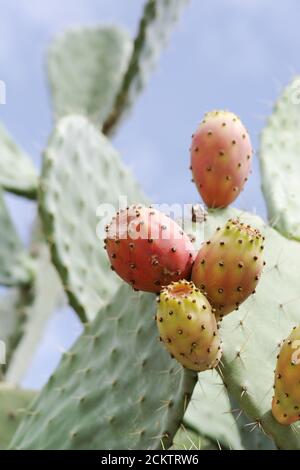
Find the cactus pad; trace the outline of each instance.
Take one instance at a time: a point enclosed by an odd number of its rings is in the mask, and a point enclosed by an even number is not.
[[[20,286],[9,289],[1,298],[0,305],[0,340],[5,342],[5,363],[1,368],[3,373],[6,373],[11,361],[12,356],[24,333],[25,326],[27,319],[27,307],[32,301],[32,285]],[[22,361],[23,365],[27,364],[23,356]]]
[[[15,330],[18,319],[17,308],[19,297],[17,288],[12,288],[7,291],[1,295],[0,300],[0,340],[5,341],[7,347],[7,342]]]
[[[25,417],[13,440],[12,448],[25,449],[156,449],[169,446],[180,424],[197,376],[192,372],[184,369],[169,357],[168,353],[158,344],[156,324],[153,318],[156,305],[154,294],[135,293],[129,286],[123,284],[113,302],[100,311],[95,320],[86,326],[85,330],[72,349],[65,353],[59,366],[33,405],[31,416]]]
[[[290,238],[300,240],[300,207],[299,190],[300,168],[300,153],[299,149],[300,137],[300,102],[299,98],[300,82],[300,77],[296,77],[283,92],[276,104],[273,112],[268,121],[267,125],[262,132],[260,150],[260,160],[262,176],[262,187],[267,204],[270,223],[284,235]]]
[[[119,203],[119,195],[127,196],[128,203],[140,202],[146,200],[131,175],[121,162],[117,153],[105,137],[84,117],[72,116],[61,119],[58,124],[50,140],[49,146],[45,154],[39,202],[41,216],[45,232],[52,249],[52,258],[59,272],[71,304],[82,319],[91,319],[116,291],[120,282],[115,273],[111,272],[104,246],[104,241],[97,238],[96,229],[99,219],[95,213],[100,204],[108,204],[117,210]],[[109,221],[113,214],[108,217]]]
[[[27,409],[35,395],[36,392],[14,388],[3,384],[0,387],[0,450],[6,450],[10,441]]]
[[[2,125],[0,123],[0,185],[7,190],[13,193],[31,198],[35,198],[38,184],[38,175],[29,156],[28,156],[18,147]]]
[[[70,30],[56,40],[49,51],[48,67],[50,82],[54,104],[55,117],[59,118],[71,113],[81,113],[86,115],[100,126],[110,112],[117,93],[121,85],[124,74],[127,68],[132,48],[132,42],[127,32],[113,27],[97,27]]]
[[[291,427],[282,426],[276,422],[271,413],[271,405],[273,393],[274,371],[280,343],[289,333],[292,327],[299,323],[299,314],[298,301],[300,293],[299,279],[300,265],[300,246],[296,241],[288,240],[275,230],[269,227],[258,217],[232,209],[209,212],[204,230],[205,239],[209,239],[219,225],[223,225],[229,218],[240,217],[241,221],[248,223],[261,231],[265,237],[265,252],[266,266],[255,294],[241,305],[240,310],[224,318],[221,325],[220,334],[223,341],[224,350],[220,372],[228,388],[230,394],[253,423],[253,427],[262,427],[267,434],[272,436],[277,446],[284,449],[300,449],[300,443],[299,424],[295,424]],[[193,233],[193,227],[188,228],[186,223],[185,228],[189,233]]]
[[[147,0],[139,28],[138,34],[135,40],[133,53],[126,73],[122,84],[118,93],[111,113],[104,124],[103,128],[103,132],[107,134],[112,132],[116,125],[132,105],[145,86],[149,78],[150,74],[156,63],[161,50],[164,46],[177,20],[185,6],[188,4],[189,0],[177,0],[173,1],[167,0]]]
[[[15,308],[12,313],[16,310],[15,315],[16,317],[14,330],[10,335],[8,344],[9,348],[9,366],[6,375],[6,379],[11,383],[17,384],[22,382],[24,376],[31,364],[33,356],[37,349],[41,337],[52,313],[64,297],[64,293],[59,276],[50,260],[49,250],[47,245],[40,243],[35,247],[36,263],[36,273],[34,281],[29,290],[19,288]]]
[[[175,437],[174,436],[173,444],[170,450],[188,450],[192,451],[199,450],[219,450],[217,443],[210,440],[198,434],[194,431],[189,429],[182,425],[182,427],[178,431]]]
[[[195,431],[200,435],[205,437],[218,444],[219,448],[223,449],[242,450],[263,450],[274,449],[273,441],[268,437],[258,427],[252,430],[251,422],[235,402],[229,396],[220,376],[214,371],[209,371],[199,374],[199,379],[184,417],[184,424],[187,428]]]
[[[243,449],[241,438],[239,431],[238,424],[233,415],[227,392],[220,377],[216,371],[207,371],[199,374],[199,378],[184,418],[184,425],[188,428],[194,430],[199,434],[219,443],[220,448],[225,448],[238,450]]]
[[[2,191],[0,188],[0,220],[1,232],[0,255],[0,285],[11,286],[28,283],[32,279],[34,268],[31,260],[28,255],[25,254],[22,245],[6,207]]]

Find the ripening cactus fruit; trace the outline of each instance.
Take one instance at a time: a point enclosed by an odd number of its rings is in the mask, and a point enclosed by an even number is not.
[[[199,251],[194,264],[192,272],[192,281],[207,297],[212,306],[216,309],[216,317],[219,319],[238,308],[240,304],[246,300],[250,294],[254,293],[262,271],[265,262],[263,260],[264,238],[258,230],[239,221],[230,219],[223,228],[219,227],[211,239],[203,244]]]
[[[275,372],[275,384],[274,386],[275,392],[272,403],[272,412],[274,417],[280,424],[289,425],[300,419],[300,326],[294,327],[290,335],[283,343],[279,354],[277,357],[277,364]]]
[[[214,111],[206,114],[192,138],[191,153],[191,168],[194,181],[203,200],[208,207],[215,208],[226,207],[235,200],[242,190],[251,170],[251,162],[253,153],[250,138],[246,129],[240,120],[235,114],[225,111]]]
[[[158,306],[156,318],[161,341],[164,343],[167,349],[173,357],[185,367],[199,372],[216,367],[218,364],[222,354],[221,342],[218,333],[218,329],[216,320],[213,310],[205,296],[195,287],[193,283],[185,280],[173,283],[163,289],[158,300]]]
[[[190,278],[192,266],[195,257],[193,246],[188,236],[184,233],[179,225],[164,214],[154,209],[136,205],[119,212],[106,229],[107,235],[105,245],[113,270],[136,290],[159,293],[162,287],[180,279]]]

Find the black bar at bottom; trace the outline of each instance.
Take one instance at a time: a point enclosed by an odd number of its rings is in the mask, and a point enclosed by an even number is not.
[[[247,464],[252,460],[267,458],[270,466],[270,460],[275,459],[277,464],[280,459],[286,459],[285,452],[275,451],[260,451],[256,452],[242,451],[169,451],[104,451],[100,450],[98,451],[2,451],[0,457],[1,463],[1,467],[4,468],[4,462],[18,462],[23,463],[35,462],[48,463],[46,465],[67,463],[87,466],[92,465],[89,470],[96,468],[103,468],[120,466],[134,469],[140,467],[141,465],[148,466],[152,465],[156,466],[160,465],[181,467],[184,466],[197,466],[202,465],[206,462],[223,463],[227,460],[237,461],[247,459]]]

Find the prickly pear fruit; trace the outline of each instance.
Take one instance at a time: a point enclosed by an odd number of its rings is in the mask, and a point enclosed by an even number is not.
[[[283,342],[280,353],[277,357],[277,365],[275,373],[275,394],[272,403],[272,412],[274,417],[280,424],[289,425],[298,420],[300,420],[300,326],[294,327],[289,337]]]
[[[263,243],[264,239],[259,231],[239,221],[230,219],[223,228],[218,228],[216,232],[210,240],[205,242],[200,249],[195,261],[192,272],[192,281],[207,297],[212,306],[216,309],[216,315],[217,319],[221,318],[225,315],[238,308],[240,304],[246,300],[250,294],[255,292],[255,289],[260,277],[264,263],[263,258]]]
[[[214,111],[206,114],[192,138],[191,153],[191,167],[193,179],[202,198],[206,205],[213,208],[226,207],[235,200],[242,190],[251,170],[252,150],[251,142],[247,131],[241,121],[235,114],[225,111]]]
[[[218,364],[222,354],[221,345],[215,316],[209,303],[205,296],[195,287],[193,283],[182,279],[181,281],[173,283],[163,289],[158,300],[158,308],[156,318],[161,341],[163,341],[168,351],[185,367],[199,372],[216,367]]]
[[[145,291],[159,293],[162,287],[180,279],[190,278],[192,266],[194,259],[194,248],[188,236],[184,233],[179,225],[164,214],[155,209],[142,206],[131,206],[130,208],[120,211],[107,228],[107,236],[105,243],[112,268],[118,275],[135,289]]]

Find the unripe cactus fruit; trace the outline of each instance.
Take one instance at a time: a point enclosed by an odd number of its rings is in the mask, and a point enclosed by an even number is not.
[[[290,335],[283,343],[279,354],[277,357],[277,364],[275,374],[275,394],[272,403],[272,412],[274,417],[280,424],[289,425],[300,419],[300,326],[294,327]]]
[[[226,207],[235,200],[242,190],[251,170],[252,150],[251,142],[247,131],[241,121],[235,114],[225,111],[213,111],[206,114],[192,138],[191,153],[191,167],[193,179],[202,198],[206,205],[213,208]]]
[[[164,214],[154,209],[136,205],[124,210],[120,211],[107,228],[107,237],[105,241],[105,245],[113,270],[136,290],[159,293],[162,287],[180,279],[190,278],[194,255],[194,248],[188,236],[184,233],[179,225]]]
[[[156,318],[161,341],[163,341],[167,349],[173,357],[185,367],[199,372],[216,367],[218,364],[222,354],[221,343],[218,333],[217,323],[212,309],[206,297],[195,287],[193,283],[182,279],[181,281],[173,283],[163,289],[158,300],[158,308]]]
[[[259,231],[239,221],[230,219],[223,228],[219,227],[211,239],[205,242],[200,249],[195,261],[192,272],[192,281],[207,297],[212,306],[216,309],[216,316],[218,319],[238,308],[240,304],[246,300],[250,294],[255,292],[255,289],[260,277],[264,263],[263,259],[264,239]]]

